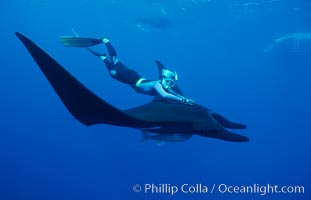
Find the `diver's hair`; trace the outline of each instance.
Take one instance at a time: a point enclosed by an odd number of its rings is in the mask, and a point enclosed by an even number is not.
[[[175,72],[174,72],[167,69],[163,69],[162,72],[162,78],[168,78],[172,79],[176,81],[178,78],[176,70]]]

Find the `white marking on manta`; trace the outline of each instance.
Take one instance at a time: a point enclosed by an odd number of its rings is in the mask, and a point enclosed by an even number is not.
[[[146,32],[150,32],[150,30],[144,27],[143,26],[141,23],[137,23],[139,24],[136,24],[137,28],[138,28],[143,31]]]

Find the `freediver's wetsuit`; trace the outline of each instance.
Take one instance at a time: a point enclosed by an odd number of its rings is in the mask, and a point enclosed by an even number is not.
[[[160,82],[155,84],[156,80],[147,80],[135,71],[127,67],[121,62],[116,58],[117,54],[115,49],[108,40],[107,42],[103,42],[106,44],[110,58],[110,62],[105,55],[98,55],[102,59],[106,66],[108,70],[111,77],[121,82],[129,85],[136,91],[144,94],[151,95],[160,95],[165,98],[186,104],[193,105],[196,103],[192,100],[188,99],[170,89],[164,89],[161,84],[159,79],[158,82]],[[91,52],[96,54],[95,52],[89,49]],[[144,85],[144,87],[141,86]]]
[[[138,90],[138,88],[139,84],[154,81],[152,80],[146,80],[137,72],[127,67],[121,62],[116,58],[117,54],[115,48],[111,45],[110,41],[105,43],[106,44],[110,58],[110,62],[108,59],[102,59],[105,64],[108,70],[111,77],[123,83],[125,83],[129,85],[136,90]]]

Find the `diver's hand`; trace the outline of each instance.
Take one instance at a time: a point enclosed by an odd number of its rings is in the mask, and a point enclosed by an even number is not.
[[[194,100],[188,99],[187,98],[183,98],[181,102],[182,103],[187,105],[191,105],[192,106],[196,104]]]

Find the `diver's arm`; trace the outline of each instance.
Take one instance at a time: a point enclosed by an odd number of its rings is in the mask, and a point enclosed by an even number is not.
[[[160,96],[166,99],[172,100],[174,101],[183,102],[183,98],[169,93],[164,90],[162,86],[159,82],[157,82],[154,84],[154,88]]]
[[[154,86],[154,87],[158,94],[164,98],[175,101],[185,104],[193,106],[194,104],[195,106],[195,101],[194,101],[190,99],[188,99],[174,92],[174,94],[171,94],[165,91],[162,86],[159,82],[156,82]],[[173,95],[176,94],[178,95]]]
[[[172,94],[181,98],[185,98],[185,97],[177,93],[171,89],[167,89],[167,91],[171,94]]]
[[[182,103],[192,105],[196,104],[195,103],[195,101],[187,98],[177,93],[171,89],[167,89],[169,93],[181,98],[182,98]]]

